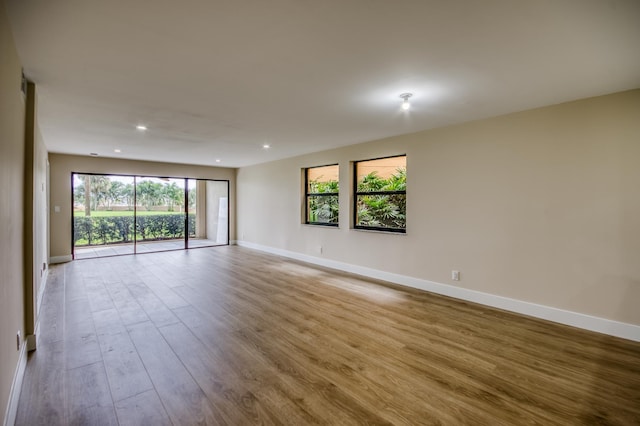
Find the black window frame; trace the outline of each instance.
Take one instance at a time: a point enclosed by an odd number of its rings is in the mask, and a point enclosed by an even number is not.
[[[378,226],[372,226],[358,225],[358,196],[367,195],[387,195],[402,194],[405,198],[405,206],[406,204],[406,189],[401,191],[358,191],[358,164],[378,160],[405,157],[405,163],[407,155],[405,154],[400,154],[375,158],[365,159],[353,162],[353,218],[353,229],[385,232],[402,234],[406,234],[406,206],[405,209],[405,228],[397,228]]]
[[[339,227],[339,208],[338,206],[337,222],[323,222],[311,221],[309,220],[310,204],[310,197],[328,197],[333,196],[337,197],[339,207],[339,177],[338,180],[338,192],[309,193],[309,170],[326,167],[334,166],[338,167],[338,173],[339,171],[339,163],[333,163],[324,165],[308,167],[304,168],[305,201],[304,208],[304,223],[307,225],[314,225],[334,227]]]

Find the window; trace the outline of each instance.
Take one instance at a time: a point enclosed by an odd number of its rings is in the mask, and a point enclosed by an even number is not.
[[[339,198],[339,168],[337,164],[325,166],[309,168],[305,169],[306,217],[305,223],[309,224],[333,226],[338,226]]]
[[[355,162],[354,170],[355,174],[355,213],[354,228],[406,233],[406,155],[399,156]]]

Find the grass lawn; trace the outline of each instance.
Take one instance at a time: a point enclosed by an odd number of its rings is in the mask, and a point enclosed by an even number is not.
[[[135,212],[131,211],[91,211],[91,217],[106,217],[129,216],[133,216]],[[176,211],[172,212],[166,211],[155,211],[137,210],[137,216],[162,215],[166,215],[179,214],[180,212]],[[73,216],[83,216],[85,215],[84,211],[75,211]]]

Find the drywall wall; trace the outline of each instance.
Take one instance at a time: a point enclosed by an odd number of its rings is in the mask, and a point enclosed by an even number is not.
[[[440,283],[621,322],[640,325],[640,219],[640,89],[436,129],[239,169],[237,175],[237,236],[240,241]],[[351,161],[407,153],[407,235],[351,230]],[[335,163],[340,165],[340,228],[302,225],[301,168]],[[450,280],[453,269],[461,271],[461,282]]]
[[[38,125],[37,100],[37,88],[31,81],[28,85],[26,104],[25,153],[24,198],[25,202],[23,212],[24,222],[25,296],[25,333],[27,337],[30,351],[36,348],[35,329],[37,325],[38,305],[48,269],[48,224],[47,197],[47,162],[48,154]]]
[[[221,180],[229,180],[230,206],[230,240],[235,239],[235,203],[235,169],[229,168],[200,166],[154,162],[127,160],[108,158],[69,155],[49,153],[50,171],[50,254],[52,259],[67,258],[71,255],[72,244],[71,215],[72,196],[71,185],[71,173],[94,173],[170,177],[182,177]],[[60,207],[60,212],[55,211],[56,206]]]
[[[42,135],[36,121],[33,171],[34,175],[33,183],[34,187],[33,192],[34,196],[33,200],[34,206],[34,234],[38,236],[34,244],[34,249],[33,254],[34,260],[33,265],[34,283],[35,281],[34,292],[36,299],[36,319],[39,308],[39,303],[42,297],[42,293],[45,281],[48,274],[49,240],[48,193],[48,152],[43,140]]]
[[[21,67],[15,48],[6,15],[4,5],[0,5],[0,198],[0,415],[5,416],[13,381],[17,370],[20,352],[16,348],[16,334],[19,330],[24,337],[24,295],[23,218],[25,137],[25,101],[21,92]]]

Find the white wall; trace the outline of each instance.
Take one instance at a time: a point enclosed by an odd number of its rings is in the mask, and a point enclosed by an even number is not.
[[[17,374],[21,353],[16,346],[16,334],[18,330],[24,338],[25,332],[25,292],[24,285],[25,249],[23,237],[24,225],[23,209],[24,205],[25,151],[25,100],[20,92],[21,78],[21,65],[15,49],[4,6],[0,3],[0,416],[6,419],[7,411],[12,387]]]
[[[640,191],[640,89],[443,128],[416,133],[239,169],[237,175],[237,239],[259,246],[440,283],[629,324],[640,325]],[[407,153],[407,235],[386,234],[351,230],[351,161]],[[301,224],[302,203],[301,168],[339,162],[340,168],[340,229]],[[449,278],[452,269],[461,270],[462,280],[456,283]]]

